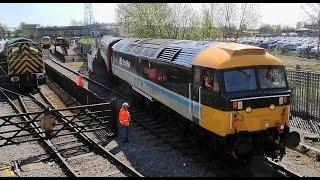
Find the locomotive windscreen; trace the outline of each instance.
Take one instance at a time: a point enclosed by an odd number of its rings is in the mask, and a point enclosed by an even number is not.
[[[270,68],[260,68],[256,69],[256,70],[252,68],[248,69],[237,69],[229,71],[227,71],[223,73],[224,77],[225,89],[227,93],[229,93],[243,91],[257,90],[258,88],[265,89],[269,89],[286,88],[287,86],[285,76],[285,72],[284,68],[274,68],[268,67]]]

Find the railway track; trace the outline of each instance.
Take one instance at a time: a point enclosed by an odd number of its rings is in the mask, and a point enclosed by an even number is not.
[[[218,168],[222,171],[226,172],[228,176],[236,177],[241,176],[256,176],[254,172],[245,168],[233,167],[229,164],[224,162],[220,159],[215,157],[211,154],[204,154],[199,147],[199,143],[196,142],[196,140],[183,140],[187,136],[181,136],[179,132],[173,128],[172,129],[172,124],[165,122],[161,122],[158,120],[150,120],[152,116],[149,112],[142,112],[141,109],[135,108],[131,110],[133,118],[132,119],[142,127],[150,132],[157,137],[161,139],[165,143],[169,144],[173,149],[177,149],[181,151],[184,155],[190,158],[195,159],[200,163],[205,163],[209,170]],[[258,159],[265,164],[267,168],[270,168],[276,172],[276,174],[269,170],[272,174],[272,176],[298,177],[302,176],[293,172],[285,167],[267,159]]]
[[[200,149],[198,148],[197,139],[190,139],[186,140],[186,137],[182,135],[180,127],[173,128],[172,124],[165,124],[161,121],[157,120],[151,113],[147,112],[145,108],[138,106],[134,106],[129,109],[131,113],[132,120],[138,124],[143,128],[148,130],[152,135],[160,139],[165,143],[169,145],[174,149],[177,149],[185,155],[201,163],[206,163],[207,169],[215,169],[219,168],[220,170],[225,172],[224,174],[235,176],[251,176],[250,172],[244,172],[244,169],[241,168],[237,171],[230,167],[226,164],[220,161],[208,161],[209,156],[204,156]],[[282,176],[295,177],[299,177],[301,176],[289,170],[283,166],[271,161],[267,160],[263,160],[266,165],[266,169],[268,167],[272,169],[274,174],[271,176]],[[97,86],[106,90],[107,90],[114,95],[121,101],[128,100],[128,95],[122,93],[124,90],[110,84],[108,84],[108,87],[97,82],[87,77],[84,77],[86,81],[93,83]],[[62,67],[66,70],[78,75],[78,73],[62,65],[54,59],[55,57],[51,56],[51,58],[55,64]]]
[[[45,147],[60,163],[59,163],[64,170],[67,176],[113,176],[117,177],[126,176],[143,176],[131,167],[129,167],[103,148],[82,132],[78,132],[79,130],[63,119],[57,121],[56,127],[58,127],[60,136],[49,138],[41,131],[40,122],[31,123],[32,128],[38,136],[39,134],[42,143]],[[55,93],[49,90],[49,88],[41,88],[40,90],[30,93],[29,96],[20,95],[16,93],[15,96],[19,96],[14,100],[2,89],[0,89],[1,93],[10,103],[15,111],[19,113],[29,113],[30,115],[24,117],[21,121],[30,121],[33,117],[32,113],[41,111],[49,107],[54,108],[61,102],[57,102],[57,97]],[[68,116],[68,112],[60,115]]]

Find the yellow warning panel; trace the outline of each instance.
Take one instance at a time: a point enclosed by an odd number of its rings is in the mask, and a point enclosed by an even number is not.
[[[16,177],[16,176],[11,166],[12,165],[8,165],[0,164],[0,177]]]

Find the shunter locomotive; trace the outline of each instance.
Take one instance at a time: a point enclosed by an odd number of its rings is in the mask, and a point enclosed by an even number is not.
[[[4,50],[8,65],[8,73],[10,80],[14,86],[21,88],[25,87],[28,88],[34,88],[46,82],[44,63],[42,57],[42,49],[39,44],[28,39],[24,38],[14,38],[9,41],[5,44],[5,48]]]
[[[48,36],[44,36],[44,38],[43,36],[41,40],[42,46],[42,48],[45,49],[49,49],[51,46],[51,38]]]
[[[301,139],[297,132],[291,132],[289,127],[290,99],[291,92],[288,83],[284,64],[278,59],[259,47],[235,43],[230,43],[206,41],[177,40],[167,39],[145,39],[109,37],[105,36],[101,41],[100,55],[105,62],[108,73],[108,77],[126,84],[144,97],[148,101],[160,103],[179,114],[194,125],[196,130],[205,135],[204,141],[211,145],[212,149],[217,152],[225,152],[235,159],[249,160],[255,156],[266,156],[280,161],[285,154],[285,147],[297,147]]]

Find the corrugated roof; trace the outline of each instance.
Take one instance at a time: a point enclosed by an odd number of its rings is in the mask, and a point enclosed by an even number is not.
[[[155,60],[160,52],[166,45],[169,42],[173,40],[163,39],[146,39],[128,38],[130,39],[125,39],[118,42],[114,47],[114,51],[128,54],[140,57],[144,57]]]
[[[129,39],[125,39],[117,43],[114,47],[114,51],[129,54],[136,56],[149,58],[149,59],[157,61],[162,61],[179,65],[189,67],[191,67],[191,62],[194,57],[202,50],[213,42],[203,41],[180,40],[164,39],[139,39],[131,38]]]
[[[122,39],[123,38],[108,36],[104,36],[100,41],[100,42],[104,47],[109,46],[109,44],[113,43],[114,42]]]

